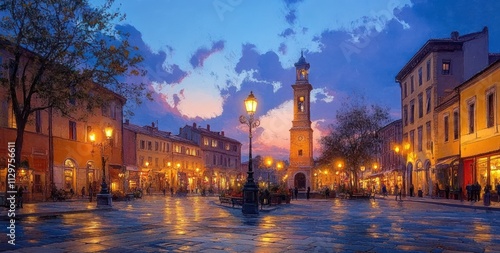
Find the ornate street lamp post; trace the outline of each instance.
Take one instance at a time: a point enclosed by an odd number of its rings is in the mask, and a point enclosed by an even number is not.
[[[89,138],[93,145],[100,148],[101,161],[102,167],[102,177],[101,190],[99,194],[98,193],[96,198],[98,207],[103,206],[111,206],[112,204],[111,196],[108,186],[106,182],[105,170],[107,158],[105,156],[105,150],[107,146],[111,147],[112,145],[113,128],[108,125],[104,130],[106,140],[100,143],[96,143],[96,136],[94,132],[89,133]],[[94,152],[92,149],[92,153]]]
[[[362,190],[364,187],[363,188],[364,184],[364,172],[366,169],[366,167],[365,166],[361,166],[360,168],[361,174],[361,178],[360,183],[361,181],[360,186]]]
[[[408,143],[404,143],[402,148],[401,148],[398,146],[395,147],[394,150],[398,155],[401,154],[401,156],[402,157],[398,158],[398,170],[402,169],[401,168],[401,160],[403,160],[404,164],[403,163],[404,168],[402,174],[402,193],[405,197],[407,192],[406,188],[407,184],[406,179],[407,174],[406,161],[405,154],[407,154],[410,148],[410,144]]]
[[[248,116],[241,115],[239,119],[241,123],[249,126],[249,152],[248,173],[247,181],[244,186],[243,191],[243,199],[242,214],[258,214],[258,188],[255,182],[253,177],[252,154],[252,128],[256,128],[260,125],[260,121],[254,118],[254,114],[256,110],[257,105],[257,101],[255,97],[252,91],[244,102]]]

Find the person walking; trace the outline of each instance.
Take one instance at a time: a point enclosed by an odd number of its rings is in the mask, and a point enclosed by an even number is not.
[[[411,184],[410,189],[410,197],[414,197],[414,186],[415,185]]]
[[[83,186],[81,190],[81,198],[84,199],[85,193],[85,186]]]
[[[93,194],[93,190],[92,185],[89,185],[89,202],[92,202]]]
[[[496,187],[497,198],[497,202],[500,202],[500,182],[497,182]]]
[[[382,187],[382,192],[384,197],[387,197],[388,195],[387,189],[385,184],[383,184]]]
[[[297,185],[294,189],[294,191],[295,199],[298,200],[298,189]]]
[[[482,190],[480,183],[479,185],[478,181],[476,181],[476,188],[475,186],[476,190],[476,200],[479,201],[480,201],[481,188]]]
[[[397,201],[398,199],[398,195],[401,202],[402,200],[402,193],[400,188],[399,185],[396,184],[395,187],[395,196],[396,194],[395,200]]]
[[[472,187],[469,181],[466,187],[467,199],[467,201],[472,201]]]
[[[23,208],[23,196],[24,190],[23,186],[19,186],[18,190],[17,188],[17,194],[16,192],[17,198],[17,207],[19,208]]]
[[[307,187],[306,198],[308,201],[310,197],[310,187]]]
[[[436,187],[436,198],[439,198],[440,188],[439,189],[439,185],[436,181],[435,187],[436,185],[435,189]]]

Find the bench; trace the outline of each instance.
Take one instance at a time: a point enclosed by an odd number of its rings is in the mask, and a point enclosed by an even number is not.
[[[134,200],[135,198],[133,193],[127,193],[125,197],[126,202],[127,201]]]
[[[371,193],[365,194],[361,194],[357,193],[355,194],[351,194],[349,195],[349,199],[366,199],[375,198],[375,194],[369,194]]]
[[[219,200],[221,204],[231,204],[233,208],[235,205],[239,205],[242,206],[243,204],[243,198],[233,197],[225,197],[219,196]]]
[[[243,206],[243,198],[237,198],[233,197],[232,199],[231,197],[231,202],[233,208],[236,205]]]
[[[227,203],[225,204],[231,204],[232,202],[231,203],[231,199],[232,198],[228,197],[219,196],[219,200],[221,204]]]

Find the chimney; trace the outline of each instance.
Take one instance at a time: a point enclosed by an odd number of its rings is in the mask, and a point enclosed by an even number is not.
[[[195,128],[197,127],[197,124],[194,122],[193,121],[192,127]]]
[[[155,124],[156,123],[152,122],[152,128],[155,128]]]
[[[451,34],[451,39],[455,41],[458,40],[459,35],[458,31],[453,31]]]
[[[210,131],[210,126],[211,125],[207,124],[207,130]]]
[[[125,121],[125,125],[129,125],[129,119],[126,119]]]
[[[224,136],[224,131],[221,131],[221,136]]]

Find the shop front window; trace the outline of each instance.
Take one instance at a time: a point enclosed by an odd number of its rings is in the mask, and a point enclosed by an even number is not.
[[[477,162],[476,181],[480,184],[481,188],[481,195],[483,194],[484,190],[484,188],[487,184],[487,163],[488,157],[478,158]]]

